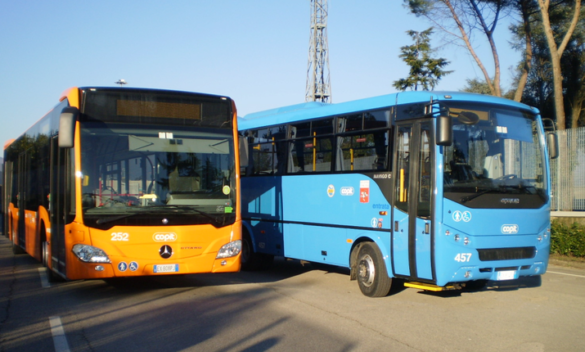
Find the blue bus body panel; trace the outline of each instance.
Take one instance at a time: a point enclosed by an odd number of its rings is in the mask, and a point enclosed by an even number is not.
[[[250,219],[256,250],[265,253],[347,267],[352,246],[357,239],[365,237],[377,243],[386,261],[390,273],[390,206],[376,183],[369,177],[362,174],[339,174],[337,175],[320,175],[269,177],[246,177],[242,179],[243,218]],[[272,246],[282,242],[285,253],[278,253],[277,247]],[[360,190],[369,193],[367,198],[360,197]],[[279,228],[278,224],[282,224],[282,233]],[[263,221],[253,220],[261,217]],[[385,211],[387,215],[380,215]],[[278,183],[279,178],[283,184]]]
[[[487,95],[472,93],[444,91],[440,91],[428,92],[411,91],[407,92],[403,92],[396,94],[396,104],[405,104],[426,102],[430,102],[431,98],[434,101],[449,100],[465,102],[479,102],[484,103],[505,105],[507,106],[531,110],[537,112],[538,110],[525,104],[503,98]]]
[[[263,127],[296,122],[297,121],[317,119],[322,117],[349,114],[362,111],[379,109],[394,106],[398,104],[423,103],[440,100],[474,101],[487,103],[500,104],[519,108],[528,109],[536,112],[538,110],[527,105],[502,98],[491,96],[471,93],[455,92],[438,92],[404,92],[340,103],[333,104],[313,102],[308,102],[249,114],[242,118],[238,119],[238,128],[240,131]]]
[[[319,175],[283,177],[283,187],[285,191],[284,204],[284,218],[286,222],[293,222],[297,224],[295,228],[305,228],[301,235],[295,231],[288,231],[285,226],[285,256],[310,260],[318,259],[331,264],[348,267],[350,250],[354,241],[362,236],[374,239],[380,243],[383,254],[387,257],[389,253],[390,223],[389,211],[386,216],[380,216],[380,209],[389,210],[389,204],[383,196],[376,183],[368,177],[358,174],[342,174],[338,175]],[[368,184],[369,199],[366,203],[360,196],[360,185]],[[309,256],[304,255],[303,247],[316,251]],[[353,230],[343,231],[342,226]],[[322,251],[326,252],[327,256],[321,256]]]
[[[242,209],[242,215],[244,219],[251,219],[243,224],[251,227],[249,229],[255,251],[276,255],[283,255],[282,191],[282,178],[266,176],[267,177],[246,177],[241,179]]]
[[[372,174],[345,173],[269,176],[251,176],[242,178],[242,217],[252,236],[254,247],[257,252],[348,267],[352,248],[359,239],[373,240],[381,250],[390,277],[415,278],[442,286],[455,282],[484,279],[489,280],[505,280],[531,275],[540,275],[546,272],[550,247],[550,201],[541,209],[473,209],[443,198],[443,147],[434,146],[435,170],[431,219],[416,218],[417,231],[415,236],[416,273],[411,273],[410,261],[408,213],[390,207],[389,190],[382,191]],[[238,121],[238,128],[242,131],[330,116],[339,116],[367,110],[372,110],[406,104],[446,100],[491,103],[538,111],[526,105],[497,97],[457,92],[404,92],[337,104],[306,103],[250,114]],[[534,258],[508,260],[504,250],[512,248],[535,248]],[[479,252],[486,249],[503,249],[496,260],[480,260]],[[425,224],[431,227],[431,235],[417,230],[425,228]],[[398,226],[398,231],[392,232],[394,221]],[[550,195],[550,179],[546,185]],[[547,173],[550,167],[545,159]],[[366,189],[367,197],[361,196]]]
[[[395,105],[397,93],[378,97],[370,98],[348,102],[335,104],[318,103],[310,102],[312,103],[299,104],[287,107],[249,114],[238,121],[238,130],[245,130],[288,123],[293,123],[296,121],[317,119],[322,117],[346,114],[373,109],[379,109]]]
[[[409,218],[407,214],[401,210],[395,209],[394,212],[394,217],[393,221],[398,223],[398,228],[401,230],[393,232],[392,260],[394,263],[394,272],[398,275],[409,276],[411,275],[409,263]]]
[[[517,209],[505,211],[498,209],[472,209],[446,199],[444,205],[443,220],[436,225],[436,234],[437,238],[435,251],[438,257],[436,261],[437,285],[442,286],[450,282],[481,279],[498,280],[499,271],[512,271],[516,268],[526,267],[515,272],[515,277],[531,275],[540,275],[546,272],[550,248],[550,222],[547,209]],[[536,242],[536,256],[532,258],[509,260],[503,259],[487,261],[480,261],[478,249],[534,247]],[[466,237],[469,242],[466,246],[464,242]],[[459,236],[458,242],[454,236]]]

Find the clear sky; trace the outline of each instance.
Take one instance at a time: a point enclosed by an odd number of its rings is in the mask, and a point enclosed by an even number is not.
[[[234,99],[240,115],[303,102],[305,94],[310,27],[310,0],[108,0],[90,1],[0,0],[0,144],[20,135],[54,106],[63,91],[71,86],[114,86],[117,79],[125,79],[130,87],[158,88],[226,95]],[[395,92],[393,82],[408,75],[408,67],[399,57],[400,47],[412,43],[407,30],[425,31],[430,24],[409,14],[400,0],[329,0],[328,33],[332,102],[341,102]],[[435,54],[452,62],[446,69],[455,71],[440,82],[436,90],[458,90],[464,87],[467,79],[484,77],[465,50],[433,40],[433,47],[442,47]],[[495,35],[500,53],[504,88],[510,84],[510,67],[517,65],[520,55],[509,48],[507,26],[501,24]],[[488,47],[485,43],[479,52],[489,69],[493,73]]]

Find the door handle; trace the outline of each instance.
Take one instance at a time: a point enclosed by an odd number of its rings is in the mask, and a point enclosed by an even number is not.
[[[400,222],[396,221],[394,223],[394,230],[395,232],[399,231],[399,223]]]
[[[430,234],[430,223],[426,222],[425,224],[424,233],[425,234]]]

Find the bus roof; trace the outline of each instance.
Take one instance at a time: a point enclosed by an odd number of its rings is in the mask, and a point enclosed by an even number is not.
[[[14,139],[9,139],[9,140],[5,142],[4,146],[4,150],[6,150],[6,148],[7,148],[16,140]]]
[[[367,110],[381,109],[393,106],[399,104],[417,103],[435,101],[447,100],[452,101],[470,101],[490,103],[510,106],[523,109],[529,109],[536,110],[524,104],[502,98],[486,95],[472,93],[454,92],[439,92],[420,91],[416,92],[403,92],[333,104],[316,102],[310,102],[283,107],[249,114],[239,119],[238,126],[239,130],[244,130],[266,126],[280,125],[281,124],[338,115],[355,113]]]

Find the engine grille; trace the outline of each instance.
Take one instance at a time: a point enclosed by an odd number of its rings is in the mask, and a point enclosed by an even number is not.
[[[479,257],[481,261],[491,261],[506,260],[523,259],[527,259],[534,258],[536,254],[536,247],[518,247],[516,248],[506,248],[484,249],[478,249]]]

